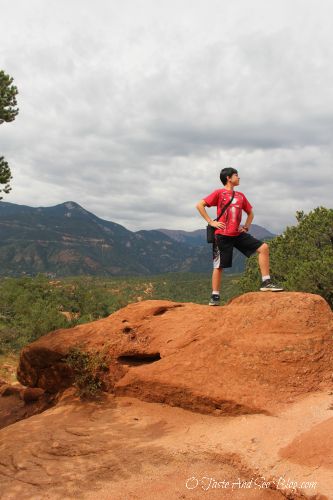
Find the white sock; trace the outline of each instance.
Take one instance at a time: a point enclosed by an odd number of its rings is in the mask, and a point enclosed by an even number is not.
[[[212,291],[212,294],[216,295],[220,295],[220,292],[218,291]]]
[[[267,276],[262,276],[262,281],[267,281],[265,280],[270,279],[270,275],[265,275]]]

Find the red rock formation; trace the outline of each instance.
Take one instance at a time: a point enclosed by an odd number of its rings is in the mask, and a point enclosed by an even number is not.
[[[281,449],[279,453],[281,457],[290,461],[311,467],[324,467],[333,471],[333,416],[331,418],[314,426],[309,430],[299,435],[287,446]]]
[[[130,395],[149,401],[161,402],[205,413],[212,412],[216,414],[270,413],[280,406],[306,393],[329,387],[333,368],[332,343],[332,310],[320,296],[302,293],[263,294],[259,292],[246,294],[236,298],[223,307],[216,308],[188,303],[184,304],[165,301],[145,301],[129,305],[104,319],[70,329],[59,330],[44,336],[22,350],[18,372],[19,382],[30,387],[40,387],[50,392],[56,392],[73,383],[72,372],[65,360],[66,355],[71,347],[80,345],[83,350],[98,351],[106,347],[112,359],[104,384],[110,392],[114,391],[118,395]]]
[[[43,411],[56,403],[56,395],[48,394],[44,393],[44,390],[40,388],[27,388],[23,387],[18,384],[12,385],[0,380],[0,429],[10,425],[20,420],[28,418],[33,415]]]

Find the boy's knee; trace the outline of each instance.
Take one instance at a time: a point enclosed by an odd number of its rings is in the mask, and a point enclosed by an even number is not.
[[[269,247],[267,243],[263,243],[258,249],[257,252],[260,253],[269,253]]]

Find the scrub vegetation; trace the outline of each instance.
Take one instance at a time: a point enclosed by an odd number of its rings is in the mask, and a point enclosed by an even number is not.
[[[193,302],[206,305],[210,294],[210,278],[208,274],[169,273],[164,275],[140,277],[129,277],[101,278],[85,276],[50,280],[46,275],[39,275],[35,277],[11,278],[3,278],[0,282],[0,355],[17,352],[27,344],[37,339],[42,335],[59,328],[68,328],[105,317],[130,303],[149,299],[170,300],[180,302]],[[240,275],[226,275],[224,280],[222,303],[239,293],[238,283]]]
[[[284,233],[269,242],[270,250],[271,273],[274,279],[287,290],[307,292],[321,295],[332,307],[333,303],[333,209],[319,207],[306,214],[302,211],[296,213],[297,225],[288,227]],[[245,292],[257,290],[258,282],[260,278],[255,258],[251,257],[247,263],[246,271],[240,281],[241,290]]]
[[[101,352],[88,352],[78,347],[71,348],[65,359],[66,363],[70,366],[73,372],[73,381],[77,391],[77,395],[82,399],[93,399],[97,398],[101,395],[103,386],[100,374],[108,371],[108,367],[111,362],[106,346]]]

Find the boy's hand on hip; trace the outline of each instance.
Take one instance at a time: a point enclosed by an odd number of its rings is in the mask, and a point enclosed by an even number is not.
[[[225,229],[226,225],[225,223],[217,221],[211,221],[209,224],[213,227],[215,227],[217,229]]]

